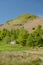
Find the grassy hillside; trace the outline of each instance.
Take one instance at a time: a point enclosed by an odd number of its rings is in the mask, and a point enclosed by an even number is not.
[[[15,24],[18,23],[18,20],[20,24],[20,22],[23,23],[27,22],[27,20],[33,20],[39,17],[31,14],[24,14],[14,19],[7,21],[8,22],[13,22],[13,20]]]
[[[10,47],[11,49],[10,44],[10,42],[14,41],[13,42],[15,41],[17,45],[18,44],[19,44],[23,46],[31,47],[38,46],[38,47],[43,46],[43,29],[42,28],[43,24],[41,23],[43,23],[43,19],[38,17],[38,16],[33,15],[29,14],[24,14],[15,19],[11,20],[10,20],[4,24],[0,26],[0,49],[4,49],[1,47],[4,47],[4,45],[6,50],[6,46],[8,48]],[[31,32],[30,34],[30,30],[32,30]],[[35,28],[36,27],[38,28]],[[9,46],[7,46],[7,45],[8,45]],[[14,49],[14,48],[13,47],[13,49]]]
[[[43,27],[42,29],[43,25],[43,19],[38,17],[34,15],[28,14],[24,14],[15,19],[7,21],[5,24],[0,25],[0,65],[43,65]],[[31,29],[31,34],[30,32]],[[13,41],[13,45],[12,43]]]
[[[9,30],[12,30],[12,29],[17,29],[22,27],[24,27],[24,28],[29,30],[28,28],[25,28],[26,27],[28,26],[29,27],[29,25],[30,25],[30,28],[31,28],[31,20],[33,23],[35,20],[40,19],[39,17],[31,14],[23,14],[24,15],[18,16],[17,18],[11,20],[8,20],[5,24],[0,25],[0,30],[4,29],[4,28]],[[26,23],[29,24],[29,25],[25,26]],[[30,23],[30,24],[29,24]],[[33,24],[34,24],[34,23]]]

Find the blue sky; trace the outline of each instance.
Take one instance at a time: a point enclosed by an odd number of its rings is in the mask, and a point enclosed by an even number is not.
[[[25,14],[26,13],[38,15],[38,16],[43,17],[43,0],[0,0],[0,24],[4,23],[8,20],[13,19],[21,15],[21,14]]]

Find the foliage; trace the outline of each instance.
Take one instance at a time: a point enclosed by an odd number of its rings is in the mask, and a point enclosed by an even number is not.
[[[33,47],[34,46],[39,46],[37,47],[43,46],[43,30],[40,25],[36,28],[38,29],[36,29],[31,33],[30,33],[27,31],[22,27],[22,28],[9,31],[5,29],[4,28],[1,32],[0,30],[0,42],[4,42],[5,44],[9,44],[10,42],[15,40],[17,45],[18,44],[19,44],[23,46],[29,46]]]
[[[23,45],[24,47],[26,44],[26,40],[28,36],[28,32],[23,28],[22,28],[19,33],[17,40],[18,43]]]

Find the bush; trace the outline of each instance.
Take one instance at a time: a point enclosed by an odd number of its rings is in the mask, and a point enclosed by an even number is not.
[[[0,30],[0,41],[4,41],[6,43],[10,43],[8,42],[16,40],[16,43],[21,45],[24,46],[33,46],[31,47],[36,46],[43,46],[43,29],[42,31],[41,26],[38,26],[37,29],[36,29],[31,33],[30,33],[23,28],[14,30],[9,31],[5,29],[4,28],[1,32]]]

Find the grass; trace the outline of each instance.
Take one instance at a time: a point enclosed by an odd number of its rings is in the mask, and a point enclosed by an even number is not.
[[[43,54],[39,54],[41,53],[37,54],[37,52],[35,55],[34,51],[38,51],[42,49],[43,51],[43,48],[42,48],[38,50],[38,48],[36,49],[37,48],[31,49],[33,48],[24,47],[18,44],[13,44],[15,45],[9,44],[0,44],[0,65],[43,65],[43,62],[40,58],[40,57],[43,58]]]
[[[33,50],[43,49],[43,47],[38,48],[37,46],[35,47],[33,47],[23,46],[19,44],[6,44],[2,43],[2,45],[0,42],[0,51],[22,51],[31,50],[35,49]]]
[[[38,55],[33,54],[26,52],[19,52],[21,51],[18,52],[14,51],[16,52],[12,51],[13,52],[7,51],[3,51],[5,52],[1,51],[0,54],[0,65],[42,65],[43,61],[42,62]]]
[[[29,50],[29,48],[28,47],[24,47],[20,45],[16,44],[15,45],[9,44],[1,44],[0,47],[0,51],[7,51],[5,50],[12,51],[18,51]]]
[[[18,44],[13,44],[15,45],[10,44],[6,44],[2,43],[4,44],[0,44],[0,65],[43,65],[43,61],[39,58],[42,58],[43,60],[43,54],[38,53],[40,54],[34,53],[34,51],[39,52],[37,51],[43,50],[43,48],[38,49],[40,48],[34,48],[24,47]],[[41,51],[41,53],[42,53],[42,52]]]
[[[27,22],[29,20],[33,20],[37,18],[38,18],[40,17],[30,14],[24,14],[14,19],[7,21],[7,23],[12,22],[14,22],[14,24],[23,23]]]

